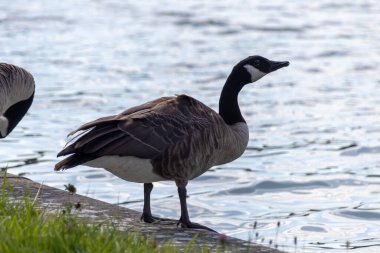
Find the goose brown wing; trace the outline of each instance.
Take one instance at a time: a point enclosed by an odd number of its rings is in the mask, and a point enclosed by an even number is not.
[[[142,106],[140,108],[126,111],[112,118],[107,117],[84,125],[79,130],[93,128],[79,138],[73,143],[59,153],[58,155],[63,155],[75,153],[79,153],[97,157],[109,155],[133,156],[152,159],[162,154],[171,145],[180,141],[211,125],[209,116],[216,113],[200,102],[190,97],[181,94],[180,96],[160,99],[149,108]]]
[[[104,125],[106,125],[114,121],[118,121],[124,118],[125,116],[130,115],[137,113],[141,113],[149,110],[158,104],[169,100],[175,98],[173,97],[162,97],[157,99],[143,104],[138,106],[132,107],[128,109],[117,115],[113,115],[100,118],[82,125],[77,129],[69,133],[68,136],[74,135],[77,132],[90,129],[94,127],[98,127]]]

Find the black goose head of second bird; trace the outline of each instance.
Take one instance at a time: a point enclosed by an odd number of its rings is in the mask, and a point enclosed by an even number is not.
[[[245,85],[254,82],[258,80],[267,74],[289,65],[289,61],[272,61],[268,59],[261,56],[250,56],[235,65],[230,75],[227,80],[226,84],[230,83],[240,88],[240,89]]]
[[[222,92],[219,103],[219,113],[228,125],[234,124],[238,122],[246,122],[242,116],[237,102],[237,98],[238,94],[243,87],[247,84],[254,82],[258,80],[267,74],[289,65],[289,61],[272,61],[268,59],[261,56],[250,56],[235,65],[224,86]]]

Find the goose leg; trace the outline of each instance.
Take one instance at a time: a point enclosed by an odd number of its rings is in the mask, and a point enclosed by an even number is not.
[[[188,228],[203,229],[215,232],[215,231],[207,227],[196,223],[192,223],[189,218],[187,207],[186,198],[186,194],[187,192],[186,187],[182,187],[178,186],[178,192],[180,201],[181,209],[181,216],[177,224],[177,226],[180,225],[184,228]]]
[[[150,195],[153,188],[153,184],[151,183],[144,183],[144,202],[143,211],[142,215],[140,219],[143,221],[147,223],[156,223],[162,221],[169,221],[169,219],[157,218],[159,217],[152,216],[151,212],[150,203]]]

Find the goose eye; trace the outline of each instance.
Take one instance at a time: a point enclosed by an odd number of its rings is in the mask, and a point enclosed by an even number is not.
[[[254,66],[257,67],[260,65],[260,61],[259,60],[255,60],[253,63]]]

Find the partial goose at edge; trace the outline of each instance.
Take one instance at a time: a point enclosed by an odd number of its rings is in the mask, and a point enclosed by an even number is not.
[[[17,66],[5,63],[0,63],[0,138],[4,138],[9,135],[26,113],[30,107],[33,101],[35,89],[35,84],[33,76],[26,70]]]

